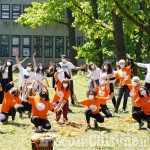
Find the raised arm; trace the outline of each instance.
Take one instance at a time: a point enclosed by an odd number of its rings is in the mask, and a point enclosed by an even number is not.
[[[12,81],[7,84],[5,90],[6,93],[12,88],[14,83],[19,81],[17,80],[19,79],[16,79]]]
[[[34,71],[36,71],[36,67],[37,67],[35,58],[36,54],[35,52],[33,55],[33,63]]]
[[[133,63],[139,67],[143,68],[147,68],[148,66],[148,64],[141,63],[135,62]]]
[[[22,61],[18,62],[21,64],[25,62],[28,58],[29,57],[25,57]],[[13,65],[13,70],[15,70],[17,68],[17,64]]]
[[[132,58],[127,52],[126,57],[130,60],[131,64],[131,70],[134,66],[134,63]]]
[[[72,96],[74,100],[77,105],[81,105],[78,101],[76,95],[75,94]]]
[[[17,51],[16,54],[16,63],[19,64],[20,64],[18,56],[19,56],[19,51]]]

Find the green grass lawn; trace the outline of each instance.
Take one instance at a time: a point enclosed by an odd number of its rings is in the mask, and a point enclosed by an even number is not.
[[[48,132],[56,136],[56,140],[54,144],[54,150],[86,150],[115,149],[121,150],[126,149],[142,149],[146,150],[150,149],[150,133],[149,135],[146,130],[147,124],[146,121],[142,130],[137,130],[138,124],[131,119],[131,100],[129,97],[128,102],[128,109],[129,113],[121,113],[122,102],[120,106],[120,111],[117,115],[113,113],[113,108],[111,100],[108,101],[108,106],[113,114],[113,118],[105,118],[105,122],[103,124],[99,124],[99,128],[95,129],[93,128],[89,131],[85,132],[86,125],[84,113],[85,107],[74,106],[74,107],[70,105],[71,110],[72,108],[73,113],[69,113],[68,117],[70,122],[74,121],[80,124],[76,126],[66,125],[59,125],[54,122],[55,114],[51,112],[49,113],[48,118],[52,125],[52,129]],[[0,150],[31,150],[31,137],[34,133],[34,128],[26,114],[23,115],[23,119],[20,119],[17,112],[15,122],[17,123],[14,125],[8,124],[3,126],[0,122]],[[77,74],[74,78],[74,91],[80,101],[86,98],[86,92],[88,88],[88,79]],[[51,100],[54,94],[54,90],[51,88],[49,88]],[[93,119],[91,119],[91,125],[93,126]],[[117,96],[117,86],[116,88],[116,98]],[[14,78],[18,76],[16,73]],[[51,79],[48,80],[51,82]],[[10,117],[9,120],[10,122]]]

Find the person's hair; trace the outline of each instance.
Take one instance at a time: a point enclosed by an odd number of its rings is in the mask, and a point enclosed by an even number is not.
[[[3,74],[7,66],[7,61],[8,62],[10,62],[11,64],[11,66],[9,66],[7,67],[12,67],[12,62],[12,60],[7,60],[4,64],[2,68],[2,70]]]
[[[92,62],[91,61],[88,65],[88,70],[91,71],[92,71],[92,70],[97,68],[96,64]],[[94,65],[94,68],[91,68],[91,65]]]
[[[47,96],[45,97],[45,101],[49,101],[50,100],[49,97],[49,93],[48,89],[45,89],[41,90],[40,94],[39,92],[40,98],[42,98],[41,95],[42,95],[42,91],[45,90],[47,91]]]
[[[148,89],[144,86],[140,86],[139,91],[138,89],[138,93],[139,97],[143,97],[145,96],[141,95],[140,90],[142,88],[145,90],[147,95],[149,95]]]
[[[14,90],[10,93],[13,95],[17,97],[21,96],[20,95],[20,90],[18,88],[14,88],[11,90]]]
[[[57,62],[56,67],[60,67],[61,69],[61,65],[58,63]]]
[[[66,59],[67,58],[66,55],[61,55],[61,59],[62,58]]]
[[[92,88],[87,91],[87,96],[88,98],[90,94],[91,94],[95,96],[97,95],[97,93],[95,89]]]
[[[107,71],[108,74],[112,74],[113,70],[111,63],[109,61],[105,61],[102,66],[102,72],[106,72]],[[108,67],[108,69],[106,70],[104,68],[105,65],[109,66]]]
[[[140,78],[138,76],[134,76],[132,79],[132,81],[136,80],[139,84],[140,81]]]
[[[27,66],[32,66],[33,69],[33,64],[32,63],[28,63]]]
[[[69,80],[65,79],[63,79],[63,81],[61,83],[61,89],[64,89],[64,86],[63,88],[63,83],[67,83],[68,85],[65,89],[67,90],[71,89],[70,88],[70,84]]]
[[[37,69],[36,68],[36,73],[39,73],[41,71],[42,73],[43,74],[44,74],[44,70],[45,70],[43,64],[41,63],[39,63]],[[38,67],[42,66],[44,68],[41,70],[40,69],[40,68]]]

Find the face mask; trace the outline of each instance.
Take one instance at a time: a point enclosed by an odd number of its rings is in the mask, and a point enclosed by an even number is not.
[[[106,66],[104,66],[104,69],[107,70],[109,68]]]
[[[61,69],[62,68],[58,67],[56,69],[57,71]]]
[[[63,87],[65,88],[69,85],[67,83],[63,83]]]
[[[94,65],[92,63],[91,68],[94,69]]]
[[[139,93],[143,96],[145,96],[147,94],[145,90],[144,90]]]
[[[43,68],[43,66],[39,66],[39,69],[42,70]]]
[[[94,99],[94,95],[89,95],[89,99],[92,99],[90,100]]]
[[[123,68],[124,68],[125,65],[124,64],[120,64],[120,67]]]
[[[33,69],[32,68],[28,66],[27,69],[28,73],[29,72]]]
[[[105,86],[101,86],[101,88],[100,86],[101,90],[105,90]]]
[[[137,86],[137,83],[133,81],[132,84],[133,86]]]
[[[62,60],[61,58],[62,62],[66,62],[66,59],[62,58]]]
[[[7,66],[11,66],[11,62],[7,62]]]

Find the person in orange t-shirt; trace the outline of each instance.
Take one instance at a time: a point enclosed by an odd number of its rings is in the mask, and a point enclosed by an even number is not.
[[[134,111],[133,113],[133,117],[139,124],[139,129],[141,129],[144,124],[141,120],[142,119],[146,120],[147,122],[147,131],[150,132],[150,95],[146,87],[142,86],[139,88],[138,95],[139,96],[135,102],[137,106],[138,105],[140,108],[141,106],[141,111]]]
[[[68,111],[69,107],[68,104],[68,100],[70,96],[70,83],[68,79],[63,79],[62,82],[58,79],[58,74],[62,71],[64,70],[60,70],[56,72],[54,76],[57,87],[56,92],[53,99],[53,106],[55,106],[56,118],[55,120],[58,122],[60,119],[62,111],[63,113],[63,122],[66,124],[68,124]]]
[[[128,85],[128,86],[130,90],[130,96],[132,100],[132,113],[135,111],[141,111],[141,106],[140,106],[137,104],[135,102],[138,97],[138,93],[140,86],[140,78],[138,76],[134,76],[132,79],[132,85]]]
[[[101,82],[99,87],[96,85],[94,81],[93,80],[94,84],[94,89],[96,90],[98,98],[99,97],[108,97],[110,93],[109,82],[109,78],[108,76],[107,80],[104,81],[104,80]],[[112,114],[109,110],[106,103],[107,101],[106,99],[103,104],[100,104],[100,109],[106,116],[107,117],[112,117]]]
[[[14,83],[18,81],[18,79],[15,80],[7,84],[5,89],[3,102],[1,107],[0,118],[0,119],[2,123],[7,123],[8,121],[8,116],[12,116],[12,124],[16,123],[14,121],[16,113],[16,110],[14,106],[17,104],[21,104],[22,102],[23,101],[19,98],[20,92],[18,88],[13,87]]]
[[[90,119],[91,117],[94,118],[94,122],[95,128],[99,126],[98,125],[97,122],[102,123],[104,122],[104,119],[102,115],[100,114],[99,109],[100,104],[102,104],[107,100],[105,99],[109,99],[109,97],[105,98],[107,97],[99,97],[95,96],[97,95],[97,93],[95,89],[89,89],[87,93],[87,95],[88,99],[86,99],[80,102],[77,101],[76,95],[73,96],[74,98],[75,103],[79,105],[87,106],[88,108],[87,110],[86,108],[85,114],[87,123],[87,127],[86,130],[90,129],[91,128],[90,123]]]
[[[51,125],[49,121],[48,122],[47,114],[50,109],[50,111],[54,111],[54,109],[52,103],[49,102],[49,94],[47,89],[42,89],[39,95],[41,97],[36,97],[30,96],[28,97],[28,101],[32,106],[31,118],[31,122],[35,125],[36,129],[35,132],[38,132],[36,133],[43,131],[43,128],[49,130],[51,127]],[[41,126],[41,129],[38,127]],[[31,87],[29,90],[30,91]]]
[[[130,66],[126,67],[125,68],[126,63],[124,59],[122,59],[119,61],[119,65],[121,69],[120,68],[114,76],[114,78],[118,79],[120,80],[119,84],[119,88],[117,101],[114,112],[117,113],[118,113],[118,109],[123,95],[124,95],[124,99],[122,111],[125,113],[126,111],[127,100],[128,100],[130,90],[129,89],[128,85],[131,84],[131,79],[130,74],[131,76],[132,69],[134,65],[134,63],[130,55],[128,54],[126,54],[126,57],[130,60],[131,64]],[[111,80],[113,79],[112,77]]]

